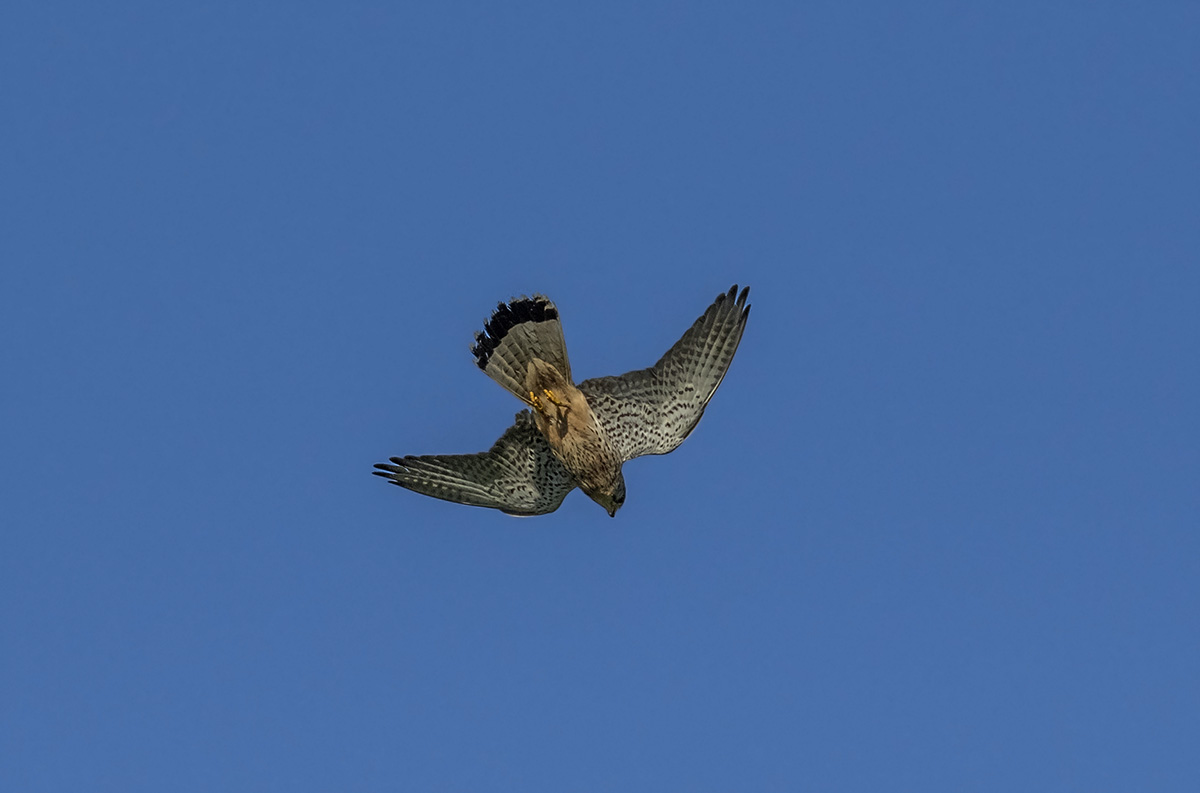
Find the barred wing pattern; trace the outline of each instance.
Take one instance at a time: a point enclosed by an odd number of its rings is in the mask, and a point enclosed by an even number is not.
[[[475,454],[391,457],[391,463],[376,464],[374,473],[401,487],[440,499],[464,504],[498,509],[510,515],[527,516],[552,512],[558,508],[567,494],[577,486],[575,480],[553,455],[544,436],[537,428],[529,410],[517,414],[515,424],[507,430],[489,451]]]
[[[675,449],[697,425],[707,404],[727,372],[741,339],[750,310],[746,303],[748,286],[739,295],[735,284],[727,293],[722,293],[673,347],[651,368],[632,371],[623,375],[590,379],[579,384],[599,422],[626,461],[642,455],[665,454]]]

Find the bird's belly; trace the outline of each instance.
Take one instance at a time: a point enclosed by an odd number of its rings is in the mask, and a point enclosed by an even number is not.
[[[615,471],[621,465],[610,446],[596,430],[594,422],[572,422],[573,416],[569,415],[564,431],[558,432],[559,427],[549,426],[546,435],[552,451],[562,464],[586,488],[600,487],[611,481]]]

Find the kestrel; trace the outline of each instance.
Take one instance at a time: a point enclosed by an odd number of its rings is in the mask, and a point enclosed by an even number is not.
[[[541,294],[500,303],[471,348],[477,364],[486,374],[534,410],[521,410],[513,424],[489,451],[475,454],[391,457],[391,463],[376,464],[374,473],[406,489],[452,502],[498,509],[510,515],[528,516],[553,512],[577,485],[613,517],[626,499],[622,464],[638,456],[671,452],[692,432],[731,364],[749,316],[748,287],[740,292],[736,284],[712,304],[654,366],[613,377],[600,377],[574,384],[558,312],[553,302]]]

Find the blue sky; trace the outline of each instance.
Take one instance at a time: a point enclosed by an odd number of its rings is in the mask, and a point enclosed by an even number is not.
[[[786,3],[83,4],[17,2],[0,25],[0,407],[0,789],[15,791],[599,791],[1200,790],[1200,371],[1200,156],[1200,12],[1194,4]],[[553,515],[525,520],[423,498],[370,477],[371,464],[399,454],[485,450],[521,406],[474,367],[467,347],[496,301],[538,290],[558,302],[578,379],[648,366],[731,283],[750,284],[754,311],[733,367],[696,432],[676,453],[627,465],[628,502],[614,521],[577,491]]]

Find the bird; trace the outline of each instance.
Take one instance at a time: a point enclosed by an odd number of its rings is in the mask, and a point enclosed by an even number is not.
[[[653,366],[616,376],[598,377],[574,384],[558,309],[546,295],[523,296],[499,303],[470,348],[476,363],[489,377],[528,406],[488,451],[472,454],[391,457],[389,463],[376,463],[372,472],[405,489],[447,501],[495,509],[516,517],[553,513],[576,486],[614,517],[627,498],[622,463],[644,455],[661,455],[673,451],[692,433],[726,374],[742,338],[750,311],[747,286],[739,293],[737,284],[721,294]]]

